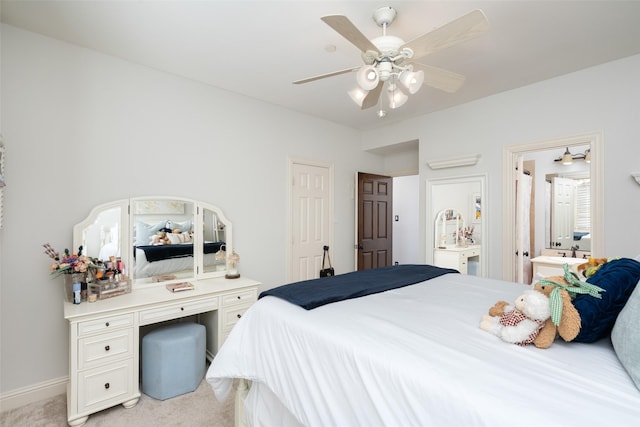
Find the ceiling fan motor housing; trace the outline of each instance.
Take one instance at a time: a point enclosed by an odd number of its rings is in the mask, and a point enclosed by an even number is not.
[[[393,7],[387,6],[385,7],[381,7],[375,10],[373,14],[373,18],[377,25],[381,27],[385,25],[390,25],[395,19],[397,15],[396,11]]]
[[[397,56],[400,50],[400,47],[406,43],[400,38],[395,36],[388,35],[372,38],[371,42],[375,45],[382,56],[388,56],[392,57]]]

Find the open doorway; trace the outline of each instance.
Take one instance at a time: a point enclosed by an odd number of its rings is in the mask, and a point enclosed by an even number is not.
[[[517,176],[524,173],[524,167],[518,167],[518,163],[524,161],[523,157],[544,151],[557,150],[557,156],[567,149],[588,146],[590,150],[590,162],[589,166],[590,180],[590,252],[594,257],[602,256],[604,248],[604,230],[603,175],[603,137],[601,133],[597,132],[517,145],[507,146],[503,148],[503,213],[502,217],[503,243],[503,280],[525,282],[524,263],[521,255],[526,251],[522,245],[523,239],[515,239],[516,234],[526,235],[529,231],[516,231],[519,226],[528,222],[524,221],[515,221],[518,216],[515,212],[525,212],[517,209],[518,203],[516,188]],[[536,201],[539,195],[543,196],[544,192],[536,192]],[[546,243],[545,238],[535,240]],[[545,205],[537,202],[536,205]]]
[[[388,213],[390,242],[389,249],[391,257],[388,261],[389,264],[406,264],[423,262],[420,257],[420,208],[419,149],[419,141],[415,139],[366,150],[371,153],[382,157],[384,174],[390,179],[388,188],[391,196]],[[360,209],[356,196],[355,205],[355,220],[356,224],[354,239],[354,268],[358,269],[359,240],[358,236]],[[358,189],[358,173],[355,177],[355,188]]]
[[[420,218],[419,199],[419,175],[411,175],[407,176],[399,176],[393,178],[393,224],[392,228],[393,234],[393,260],[394,264],[416,264],[420,263],[419,223]]]
[[[358,173],[356,177],[358,192],[356,203],[356,238],[354,266],[357,270],[380,267],[385,265],[408,264],[420,263],[419,248],[419,174],[394,177],[362,173]]]

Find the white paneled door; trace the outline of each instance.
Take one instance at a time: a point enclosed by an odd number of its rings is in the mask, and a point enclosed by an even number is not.
[[[552,226],[551,235],[553,240],[551,243],[551,248],[570,249],[574,243],[573,238],[574,225],[575,185],[576,180],[559,177],[553,177],[552,182],[553,190],[551,194],[552,199],[551,204]]]
[[[332,167],[325,165],[300,161],[292,161],[290,167],[291,181],[292,185],[290,195],[290,212],[291,216],[290,227],[291,240],[288,282],[317,278],[322,265],[323,246],[328,245],[332,254],[334,252],[331,246],[333,242],[333,208]]]

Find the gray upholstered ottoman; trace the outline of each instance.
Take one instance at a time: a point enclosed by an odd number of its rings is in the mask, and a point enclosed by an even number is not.
[[[198,387],[204,377],[205,371],[206,347],[206,326],[195,323],[178,323],[162,327],[147,334],[142,341],[142,392],[156,399],[163,400],[193,391]]]

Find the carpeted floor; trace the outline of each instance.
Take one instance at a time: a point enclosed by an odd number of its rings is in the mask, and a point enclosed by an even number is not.
[[[170,426],[193,427],[232,427],[234,423],[234,399],[232,393],[224,403],[218,402],[209,384],[204,379],[196,391],[162,401],[156,400],[143,393],[136,407],[126,409],[120,405],[105,410],[90,416],[85,426],[90,427],[123,427],[128,426],[143,427]],[[66,405],[66,393],[58,396],[1,413],[0,418],[0,427],[62,427],[67,426]]]

